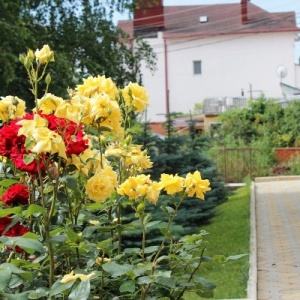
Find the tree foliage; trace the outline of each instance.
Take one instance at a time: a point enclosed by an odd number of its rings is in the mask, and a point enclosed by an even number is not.
[[[280,103],[276,103],[274,100],[261,97],[259,100],[248,102],[248,107],[229,110],[221,115],[220,118],[222,125],[219,129],[219,143],[225,146],[249,146],[259,140],[265,139],[269,142],[271,147],[275,147],[292,146],[297,138],[296,125],[297,122],[295,118],[291,119],[291,113],[298,110],[295,108],[299,106],[298,102],[292,102],[287,108],[283,108]],[[291,128],[295,129],[293,135],[291,132]]]
[[[14,1],[4,0],[0,4],[0,12],[1,16],[0,27],[2,34],[0,60],[0,95],[18,95],[25,100],[31,99],[27,79],[27,75],[20,67],[18,57],[26,48],[36,49],[40,48],[45,44],[56,50],[56,58],[57,64],[51,67],[52,80],[50,92],[60,96],[66,96],[66,91],[68,87],[72,88],[79,83],[79,79],[91,76],[104,75],[112,78],[120,87],[131,81],[141,82],[140,63],[145,60],[150,69],[155,69],[155,57],[149,45],[141,40],[137,40],[134,49],[128,44],[129,40],[127,35],[115,26],[113,22],[113,13],[133,9],[135,2],[127,0],[106,1],[90,0],[46,0],[42,1],[30,0],[18,0]],[[28,103],[29,108],[34,103]]]

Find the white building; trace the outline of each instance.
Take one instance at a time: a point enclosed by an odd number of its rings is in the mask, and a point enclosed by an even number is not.
[[[223,97],[243,97],[254,98],[259,96],[263,93],[266,97],[275,98],[283,96],[280,84],[282,82],[290,86],[300,88],[300,66],[294,62],[295,50],[295,42],[298,38],[297,34],[300,30],[296,25],[295,12],[270,13],[246,0],[241,0],[241,3],[191,6],[164,6],[161,0],[149,6],[145,0],[144,5],[136,10],[133,21],[122,21],[117,25],[130,33],[140,36],[147,40],[157,55],[157,71],[153,74],[143,67],[143,83],[150,95],[150,105],[147,112],[147,120],[153,122],[164,121],[166,114],[173,112],[189,113],[193,110],[195,103],[203,103],[204,99]]]

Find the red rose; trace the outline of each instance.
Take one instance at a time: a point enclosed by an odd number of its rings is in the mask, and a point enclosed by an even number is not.
[[[88,140],[87,138],[83,138],[85,137],[83,131],[79,130],[78,130],[76,134],[77,135],[67,135],[66,133],[65,137],[66,151],[67,156],[71,156],[73,154],[78,155],[88,148]]]
[[[8,205],[18,204],[22,204],[24,205],[28,204],[29,196],[30,198],[28,186],[21,184],[18,183],[11,186],[8,189],[2,196],[2,202]]]
[[[38,170],[37,162],[35,159],[31,162],[28,164],[25,163],[24,158],[24,154],[28,154],[28,152],[23,154],[21,153],[17,154],[17,153],[12,154],[10,158],[18,170],[26,172],[33,174],[37,174]],[[44,174],[45,170],[45,165],[40,160],[40,167],[43,174]]]
[[[10,224],[11,222],[11,217],[9,216],[5,216],[7,217],[0,218],[0,236],[4,235],[3,234],[3,233]]]
[[[22,236],[26,233],[29,232],[29,229],[24,226],[19,222],[18,222],[15,224],[5,232],[5,231],[10,224],[11,224],[12,218],[9,216],[5,216],[7,217],[0,218],[0,233],[1,237],[2,235],[11,237],[15,237]],[[20,253],[24,251],[21,247],[17,246],[15,248],[16,252]],[[11,247],[6,246],[7,251],[8,250],[11,250]]]
[[[21,236],[28,232],[29,232],[28,228],[27,228],[24,226],[19,222],[18,222],[8,230],[4,235],[7,236],[12,237],[16,237]]]
[[[9,123],[10,124],[5,124],[0,130],[0,154],[9,158],[12,153],[17,153],[22,152],[22,148],[24,149],[25,136],[18,136],[18,131],[20,127],[20,126],[15,124],[20,120],[14,120]]]
[[[85,136],[82,125],[79,125],[72,121],[63,118],[57,117],[53,114],[49,115],[41,115],[41,116],[47,119],[49,123],[48,124],[49,129],[54,131],[59,134],[63,138],[66,148],[66,152],[67,156],[71,156],[73,154],[78,155],[88,148],[88,140]]]

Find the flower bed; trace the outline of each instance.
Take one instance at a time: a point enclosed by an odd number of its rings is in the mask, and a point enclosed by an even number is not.
[[[52,79],[47,70],[48,64],[54,62],[54,52],[46,44],[42,49],[34,52],[30,50],[24,55],[20,55],[20,60],[27,71],[36,108],[27,113],[25,102],[16,96],[3,97],[0,102],[0,117],[2,124],[0,131],[1,178],[0,243],[2,250],[0,254],[0,299],[111,299],[157,299],[162,296],[180,300],[185,292],[193,290],[200,295],[211,295],[215,286],[200,275],[200,269],[212,259],[204,256],[206,244],[203,232],[175,240],[172,234],[172,223],[183,201],[188,201],[189,196],[204,200],[204,193],[210,190],[210,181],[201,178],[200,172],[189,173],[184,176],[162,174],[159,182],[153,180],[142,172],[153,166],[146,151],[139,145],[135,145],[131,135],[132,117],[141,112],[148,106],[148,95],[145,89],[136,83],[130,83],[122,89],[118,88],[111,79],[104,76],[88,77],[73,90],[69,90],[69,98],[63,99],[47,92]],[[168,218],[167,224],[152,220],[147,210],[148,205],[157,205],[159,196],[165,194],[173,205],[160,207]],[[141,240],[138,248],[127,247],[124,235],[136,230],[140,231]],[[147,230],[155,226],[160,230],[161,238],[157,245],[147,246]],[[128,223],[125,211],[129,206],[135,213],[136,220]],[[43,97],[38,97],[39,84],[43,81],[47,84]]]

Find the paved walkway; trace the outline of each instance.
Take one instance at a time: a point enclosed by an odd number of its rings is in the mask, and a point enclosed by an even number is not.
[[[261,178],[256,179],[252,190],[254,193],[254,200],[252,204],[252,213],[254,213],[254,222],[257,225],[252,228],[251,236],[255,236],[256,243],[255,259],[252,252],[252,259],[256,260],[256,267],[253,268],[257,276],[255,284],[257,289],[251,299],[266,300],[289,299],[300,300],[300,177],[287,177]],[[255,246],[252,244],[252,251]],[[252,281],[252,288],[254,287]]]

